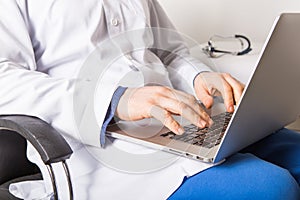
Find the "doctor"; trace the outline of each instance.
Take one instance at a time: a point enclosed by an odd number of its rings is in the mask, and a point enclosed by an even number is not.
[[[204,64],[190,56],[187,48],[156,0],[33,0],[5,0],[0,2],[0,86],[0,104],[1,114],[25,114],[37,116],[50,123],[68,139],[74,151],[70,163],[76,199],[167,199],[197,199],[201,197],[208,199],[299,199],[299,170],[285,158],[281,163],[277,160],[270,163],[274,156],[267,153],[274,151],[275,145],[263,150],[260,146],[229,158],[225,163],[203,171],[211,166],[205,166],[201,163],[183,158],[161,170],[143,174],[130,174],[115,170],[94,160],[92,155],[86,152],[86,148],[98,148],[105,143],[105,128],[113,116],[128,121],[155,117],[176,134],[182,134],[182,127],[173,119],[172,114],[181,115],[200,127],[209,126],[213,123],[208,115],[195,99],[200,99],[208,109],[213,103],[213,95],[222,95],[225,101],[226,111],[233,112],[234,102],[238,102],[244,86],[230,75],[213,72]],[[284,133],[292,142],[294,148],[293,153],[300,152],[300,137],[288,130],[279,131],[273,138],[262,142],[276,144]],[[89,109],[93,110],[98,126],[98,131],[85,131],[89,128],[82,125],[84,121],[93,118]],[[46,173],[38,159],[37,162],[46,178]],[[88,73],[82,76],[85,66],[88,66]],[[283,148],[285,153],[291,153],[289,148]],[[125,144],[126,148],[132,148],[132,144]],[[134,45],[136,41],[144,47]],[[96,72],[96,80],[92,71]],[[91,105],[89,99],[94,99]]]

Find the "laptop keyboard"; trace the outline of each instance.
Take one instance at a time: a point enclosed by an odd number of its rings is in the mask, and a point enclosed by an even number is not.
[[[220,143],[224,135],[225,131],[232,116],[232,113],[226,112],[225,112],[218,115],[212,117],[213,122],[214,121],[213,125],[209,128],[202,128],[202,129],[192,124],[183,127],[185,131],[183,135],[178,135],[170,131],[171,132],[164,133],[160,135],[160,136],[180,141],[194,145],[200,146],[208,148],[212,148]]]

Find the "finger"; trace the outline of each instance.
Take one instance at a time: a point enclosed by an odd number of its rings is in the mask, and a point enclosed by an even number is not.
[[[222,75],[223,79],[224,78],[222,81],[222,88],[218,89],[222,94],[224,101],[224,102],[227,112],[233,112],[234,110],[234,98],[233,91],[231,86],[226,80],[224,76],[227,76],[223,74]]]
[[[207,89],[203,87],[199,87],[196,92],[197,96],[199,99],[204,105],[207,109],[209,109],[213,106],[214,102],[214,101],[213,97]]]
[[[211,108],[214,102],[212,93],[213,91],[212,92],[211,82],[211,74],[209,73],[210,74],[204,72],[198,75],[195,80],[195,91],[197,96],[201,101],[207,109]],[[213,82],[215,82],[214,79]]]
[[[187,104],[182,101],[175,99],[164,97],[162,97],[158,103],[158,105],[171,113],[178,114],[182,116],[198,127],[203,128],[212,124],[212,121],[207,113],[201,108],[198,108],[202,110],[201,111],[197,112],[193,109]],[[199,105],[199,104],[197,106],[201,107]]]
[[[245,87],[244,84],[243,84],[237,80],[229,74],[224,74],[223,76],[226,81],[231,85],[233,92],[234,99],[236,104],[240,101],[244,88]]]
[[[184,133],[184,130],[182,126],[173,118],[171,113],[164,109],[158,106],[154,105],[153,107],[152,105],[150,112],[151,116],[162,122],[162,124],[168,128],[168,129],[176,134],[178,134],[180,135]]]
[[[175,96],[173,98],[179,101],[181,101],[188,105],[193,109],[200,115],[203,115],[203,112],[208,115],[203,116],[207,119],[205,120],[209,120],[210,119],[205,117],[209,117],[209,116],[206,111],[205,106],[201,105],[199,101],[192,95],[181,91],[175,90],[174,89],[174,94]]]
[[[201,127],[205,126],[209,126],[213,123],[210,117],[207,113],[199,103],[194,96],[178,90],[176,90],[169,88],[170,89],[163,94],[160,98],[157,98],[157,104],[176,114],[178,114],[184,117],[190,121],[197,126]]]

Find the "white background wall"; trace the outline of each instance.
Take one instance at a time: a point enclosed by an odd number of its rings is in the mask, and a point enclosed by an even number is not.
[[[231,35],[239,33],[247,35],[253,41],[262,42],[265,40],[274,20],[279,13],[285,11],[300,12],[300,0],[159,0],[159,1],[179,31],[184,33],[190,36],[199,42],[206,42],[211,35],[216,34]]]
[[[227,67],[239,64],[254,66],[256,63],[259,52],[271,29],[275,19],[283,12],[296,12],[300,13],[300,0],[158,0],[163,7],[173,23],[179,31],[189,36],[198,42],[207,44],[207,42],[212,35],[217,34],[225,36],[231,36],[235,34],[243,34],[249,37],[252,43],[253,50],[250,54],[254,57],[249,56],[236,58],[226,57],[217,62],[217,60],[210,59],[211,62],[205,62],[207,56],[203,57],[200,51],[192,55],[200,59],[206,64],[212,67],[215,65],[217,66],[215,70],[224,71],[234,74],[236,77],[241,79],[240,74],[246,73],[245,67],[242,73],[233,67]],[[200,49],[197,45],[196,51]],[[220,69],[226,66],[226,69]],[[194,46],[194,43],[189,44]],[[300,42],[300,38],[299,41],[294,42]],[[192,48],[192,53],[194,53]]]
[[[206,43],[210,36],[216,34],[225,35],[244,34],[250,38],[252,42],[264,42],[275,19],[280,13],[285,11],[294,12],[300,12],[300,0],[159,0],[159,1],[178,30],[183,33],[191,37],[200,43]],[[287,127],[296,130],[300,132],[300,118],[294,123]]]

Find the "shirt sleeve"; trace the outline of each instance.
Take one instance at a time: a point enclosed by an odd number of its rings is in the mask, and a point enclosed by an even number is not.
[[[127,88],[119,86],[114,93],[110,104],[107,111],[103,124],[101,128],[100,135],[100,141],[101,147],[104,147],[105,143],[105,134],[107,127],[112,120],[113,118],[117,107],[120,99],[123,94]]]
[[[174,88],[190,93],[194,94],[194,90],[193,83],[196,76],[200,73],[206,71],[212,71],[211,69],[199,60],[190,55],[189,48],[185,40],[182,35],[178,32],[160,5],[156,0],[151,0],[150,11],[151,27],[154,27],[155,47],[153,50],[154,52],[162,61],[167,67],[170,79]],[[194,41],[191,41],[196,45],[198,44]]]
[[[50,77],[48,74],[37,71],[36,59],[27,26],[16,2],[17,1],[1,1],[0,5],[1,9],[0,16],[0,83],[1,87],[0,94],[0,106],[1,114],[17,114],[34,115],[52,124],[54,116],[59,117],[62,123],[63,119],[71,119],[71,104],[73,97],[73,92],[77,79],[67,79]],[[63,126],[66,132],[73,128]]]
[[[80,134],[78,130],[79,122],[81,122],[82,114],[87,106],[87,99],[91,99],[89,89],[94,87],[94,81],[88,78],[72,77],[57,77],[51,76],[45,72],[38,71],[35,52],[32,43],[30,33],[30,28],[19,8],[16,0],[0,1],[0,6],[1,10],[0,15],[0,81],[1,88],[0,93],[0,113],[4,115],[7,114],[19,114],[35,116],[40,118],[52,125],[56,129],[69,138],[91,145],[100,146],[99,135],[100,127],[97,131],[86,134]],[[110,101],[110,97],[106,95],[108,103],[106,108],[102,109],[106,111]],[[80,101],[80,104],[75,104],[73,100]],[[106,103],[102,103],[102,107],[106,107]],[[73,114],[76,108],[77,115]]]

